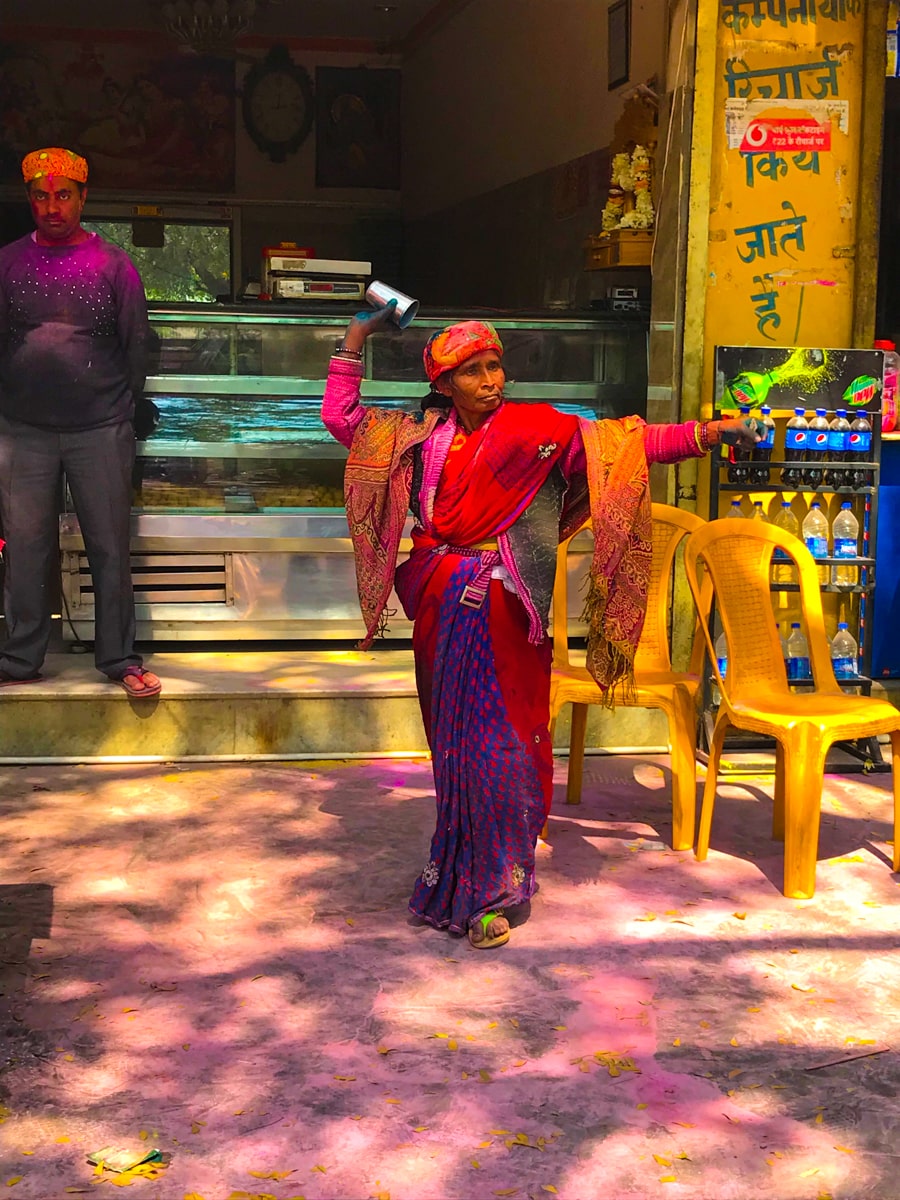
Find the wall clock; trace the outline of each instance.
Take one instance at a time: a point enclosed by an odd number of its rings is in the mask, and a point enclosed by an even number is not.
[[[245,128],[257,147],[275,163],[284,162],[288,154],[295,152],[308,136],[314,119],[312,82],[307,71],[292,60],[286,46],[274,45],[265,58],[254,64],[245,75],[242,91],[242,109]]]

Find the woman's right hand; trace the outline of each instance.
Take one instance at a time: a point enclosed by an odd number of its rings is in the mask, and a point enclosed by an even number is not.
[[[355,353],[360,352],[366,339],[372,334],[381,330],[390,320],[393,312],[397,305],[397,300],[391,299],[386,306],[357,313],[349,322],[342,343],[345,348]]]

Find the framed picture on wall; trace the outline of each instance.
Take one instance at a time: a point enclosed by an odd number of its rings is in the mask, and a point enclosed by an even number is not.
[[[400,71],[396,69],[320,67],[316,70],[316,187],[400,189]]]
[[[630,72],[630,0],[617,0],[608,7],[608,89],[611,90],[629,81]]]

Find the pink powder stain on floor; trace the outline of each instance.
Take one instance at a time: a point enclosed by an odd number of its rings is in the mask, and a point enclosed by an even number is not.
[[[818,896],[799,906],[779,895],[781,856],[768,838],[772,802],[765,777],[723,787],[708,862],[669,850],[669,794],[653,760],[601,758],[587,763],[583,806],[554,809],[550,846],[538,848],[540,890],[508,948],[489,953],[407,920],[410,884],[426,853],[434,814],[428,763],[293,766],[53,768],[0,771],[3,965],[0,1011],[10,1057],[0,1135],[0,1182],[21,1174],[12,1196],[45,1199],[91,1182],[87,1151],[142,1135],[173,1157],[161,1180],[133,1185],[160,1200],[178,1200],[190,1190],[212,1200],[236,1190],[339,1200],[389,1193],[393,1200],[477,1200],[514,1187],[522,1197],[557,1194],[565,1200],[688,1195],[694,1200],[804,1200],[873,1195],[889,1180],[900,1081],[891,1054],[821,1071],[806,1070],[867,1042],[888,1043],[900,1027],[897,887],[883,859],[889,801],[883,778],[826,784]],[[250,1171],[290,1171],[285,1180],[264,1181]]]

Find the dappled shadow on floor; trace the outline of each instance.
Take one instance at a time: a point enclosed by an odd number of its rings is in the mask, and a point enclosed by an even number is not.
[[[897,885],[883,859],[891,799],[880,780],[827,778],[818,891],[813,901],[793,902],[780,895],[780,847],[769,840],[772,801],[765,777],[722,783],[709,861],[669,850],[670,804],[665,759],[588,759],[582,805],[565,806],[561,781],[550,823],[551,846],[539,848],[540,891],[508,947],[489,953],[406,919],[409,888],[426,858],[434,813],[430,769],[425,763],[19,768],[0,771],[0,913],[13,950],[0,999],[0,1027],[5,1035],[0,1159],[18,1197],[52,1197],[91,1183],[85,1153],[123,1140],[155,1145],[173,1158],[160,1181],[139,1185],[162,1200],[193,1193],[215,1200],[237,1191],[333,1200],[388,1195],[394,1200],[472,1200],[499,1194],[572,1198],[658,1196],[661,1179],[674,1178],[694,1200],[886,1196],[898,1109],[898,1068],[889,1046],[900,1020]]]

